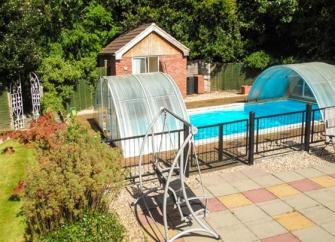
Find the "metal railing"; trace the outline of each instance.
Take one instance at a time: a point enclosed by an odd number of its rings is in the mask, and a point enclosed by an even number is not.
[[[308,151],[310,144],[320,142],[325,140],[324,134],[325,126],[322,120],[322,114],[326,109],[312,109],[312,105],[308,104],[305,109],[307,110],[259,117],[255,117],[254,113],[250,112],[248,119],[203,126],[198,127],[198,132],[194,137],[195,141],[192,149],[196,149],[200,165],[202,169],[215,169],[219,167],[238,162],[242,162],[251,165],[253,164],[255,155],[270,155],[275,151],[283,149],[291,149]],[[139,158],[133,151],[134,156],[123,159],[123,165],[127,171],[127,177],[130,179],[136,179],[138,175],[137,167]],[[144,135],[130,137],[112,140],[111,143],[120,147],[120,142],[123,142],[123,147],[133,147],[134,150],[138,150],[141,145]],[[179,149],[185,135],[185,129],[169,131],[178,145],[175,149]],[[164,151],[161,155],[166,162],[172,161],[173,151]],[[189,171],[191,172],[196,168],[191,156],[189,163]],[[154,173],[150,166],[144,167],[146,176]],[[150,164],[150,154],[143,157],[143,164]],[[155,133],[158,135],[166,133]]]

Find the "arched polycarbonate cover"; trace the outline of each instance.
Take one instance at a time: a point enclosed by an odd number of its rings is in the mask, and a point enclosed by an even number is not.
[[[306,91],[311,92],[311,94],[316,100],[320,108],[335,106],[335,66],[329,64],[318,62],[312,62],[310,63],[294,64],[273,66],[262,72],[256,79],[248,96],[248,101],[254,101],[268,99],[281,98],[287,96],[294,91],[302,80],[308,87],[308,91],[306,87]]]
[[[96,100],[96,104],[100,103],[104,108],[99,108],[98,104],[97,109],[104,111],[107,121],[98,120],[100,127],[105,131],[110,131],[112,139],[136,136],[145,134],[150,123],[154,117],[160,110],[163,106],[188,121],[188,117],[181,93],[175,83],[169,75],[162,73],[146,73],[144,74],[117,76],[106,76],[101,78],[100,83],[105,83],[96,89],[100,94],[101,101]],[[182,128],[180,123],[173,119],[168,119],[167,124],[170,130]],[[117,119],[113,122],[108,123],[107,119],[113,119]],[[106,95],[107,90],[109,98],[104,98]],[[162,127],[156,127],[158,131]]]

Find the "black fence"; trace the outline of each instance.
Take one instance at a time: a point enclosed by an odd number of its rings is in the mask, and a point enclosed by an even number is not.
[[[215,169],[227,165],[239,162],[252,165],[257,155],[271,155],[277,151],[284,149],[304,150],[309,151],[310,144],[320,142],[325,140],[325,126],[322,117],[326,109],[312,109],[312,105],[308,104],[305,110],[268,116],[256,117],[252,111],[247,119],[199,127],[197,133],[194,138],[194,147],[202,170],[211,169]],[[123,164],[127,171],[127,177],[130,179],[136,179],[138,175],[139,148],[145,135],[138,136],[112,140],[112,144],[121,147],[126,147],[131,150],[131,157],[123,159]],[[178,150],[183,141],[185,129],[170,131],[169,135],[175,140],[176,144],[173,149]],[[153,171],[150,165],[150,160],[152,156],[149,154],[143,157],[143,165],[142,174],[147,175],[152,175]],[[173,159],[173,150],[168,152],[166,151],[161,156],[167,163]],[[196,171],[196,165],[194,157],[190,157],[189,164],[189,172]],[[169,137],[165,135],[165,140]],[[154,134],[159,135],[164,133]]]

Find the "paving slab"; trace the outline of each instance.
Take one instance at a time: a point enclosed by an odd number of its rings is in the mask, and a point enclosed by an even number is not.
[[[313,207],[319,205],[319,203],[307,196],[301,193],[295,195],[283,198],[284,201],[292,207],[299,211],[306,208]]]
[[[206,189],[215,196],[220,196],[227,195],[235,193],[238,193],[238,190],[231,185],[225,182],[222,182],[214,185],[206,186]]]
[[[285,183],[286,184],[274,185],[276,186],[267,187],[266,189],[275,195],[280,198],[282,198],[294,195],[299,193],[300,192],[291,186]]]
[[[257,221],[268,221],[272,220],[272,217],[267,214],[261,209],[255,205],[253,204],[251,205],[250,205],[233,209],[232,208],[232,213],[241,221],[244,223],[248,222]]]
[[[301,213],[305,216],[311,220],[315,223],[319,225],[326,224],[324,223],[329,223],[333,221],[335,221],[335,213],[331,210],[322,206],[314,206],[316,207],[312,207],[300,210]]]
[[[218,212],[223,210],[227,208],[216,198],[209,198],[207,201],[207,207],[208,211],[213,212]]]
[[[277,197],[273,194],[267,190],[263,188],[259,188],[261,189],[257,189],[244,192],[243,193],[248,199],[254,203],[259,203],[268,201],[276,199]]]
[[[331,221],[333,222],[327,223],[322,225],[322,228],[326,230],[328,232],[334,236],[335,236],[335,221]]]
[[[221,241],[223,240],[217,240],[214,238],[206,236],[199,235],[195,235],[193,236],[187,236],[182,238],[184,242],[208,242]]]
[[[256,235],[249,230],[245,225],[234,225],[236,226],[225,227],[219,228],[217,231],[220,235],[223,241],[226,242],[249,242],[256,241],[257,239]]]
[[[211,175],[207,175],[203,180],[203,184],[206,186],[216,186],[226,182],[224,180],[219,174],[209,174]]]
[[[210,226],[211,226],[216,229],[219,228],[223,227],[227,227],[235,225],[240,225],[242,224],[240,220],[238,220],[236,216],[234,216],[229,210],[226,210],[218,212],[212,213],[211,213],[207,216],[206,220]]]
[[[230,184],[233,185],[239,192],[243,192],[251,190],[260,188],[260,186],[256,183],[250,179],[244,179],[246,180],[236,181]]]
[[[324,173],[319,171],[319,170],[312,168],[306,168],[298,170],[296,172],[306,178],[310,178],[324,175]]]
[[[334,213],[335,211],[335,199],[334,201],[330,201],[326,202],[323,203],[323,206],[333,211]]]
[[[282,234],[267,238],[263,239],[262,238],[262,242],[300,242],[300,240],[292,234],[290,233],[284,233],[286,234]]]
[[[335,192],[330,189],[326,189],[326,188],[324,189],[316,190],[307,192],[304,194],[306,194],[310,197],[322,204],[327,203],[325,202],[335,201]]]
[[[285,182],[290,182],[303,179],[305,178],[301,175],[293,171],[284,171],[286,172],[275,173],[274,176],[275,176],[281,180]]]
[[[333,242],[335,241],[335,237],[321,228],[316,226],[315,226],[313,227],[312,227],[301,230],[294,231],[293,234],[298,237],[301,241],[306,242]]]
[[[245,206],[251,204],[252,204],[252,202],[246,198],[243,194],[239,193],[235,193],[235,194],[228,195],[219,197],[218,198],[223,204],[225,207],[229,208],[233,208]]]
[[[245,169],[241,171],[243,174],[250,178],[252,178],[264,176],[270,174],[268,173],[262,169],[260,168],[255,167],[251,167],[246,169]]]
[[[289,213],[293,211],[293,208],[285,203],[279,199],[275,199],[277,200],[274,200],[257,204],[261,209],[271,216],[274,216]]]
[[[274,220],[269,220],[271,221],[261,221],[247,222],[246,225],[259,239],[262,239],[285,233],[287,233],[287,230]]]
[[[319,176],[321,177],[317,177],[311,178],[311,180],[320,185],[324,187],[334,187],[335,185],[335,178],[333,178],[329,176]]]
[[[335,163],[327,163],[321,166],[317,166],[314,168],[325,174],[334,174],[335,172]]]
[[[321,185],[311,180],[306,178],[306,179],[299,180],[291,182],[289,184],[296,189],[302,192],[306,192],[309,191],[324,188]]]
[[[223,173],[219,175],[226,181],[226,182],[231,183],[244,180],[249,179],[246,175],[241,172],[234,172],[230,173]]]
[[[284,182],[272,175],[263,175],[265,176],[261,176],[252,178],[257,184],[263,187],[267,187],[275,185],[281,184]]]
[[[277,221],[285,228],[289,231],[293,231],[308,228],[314,226],[313,222],[311,221],[301,214],[297,212],[293,212],[285,214],[281,215],[278,215],[274,217],[276,221]]]

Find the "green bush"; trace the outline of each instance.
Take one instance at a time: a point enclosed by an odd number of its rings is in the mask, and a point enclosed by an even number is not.
[[[258,51],[251,54],[244,59],[244,63],[246,67],[248,67],[252,69],[257,69],[261,70],[266,68],[267,67],[271,64],[271,56],[266,53],[263,51]]]
[[[81,218],[85,211],[89,210],[102,211],[107,211],[107,198],[116,194],[122,184],[123,178],[120,162],[121,155],[119,151],[101,143],[100,137],[93,137],[88,134],[87,130],[77,124],[70,124],[68,128],[60,131],[50,137],[48,150],[42,150],[39,156],[39,163],[35,166],[31,167],[25,180],[27,184],[25,191],[25,202],[23,208],[27,221],[27,239],[34,239],[56,229],[63,224],[74,222]]]
[[[125,230],[123,226],[119,223],[118,218],[114,214],[108,213],[94,213],[85,213],[82,219],[76,222],[68,224],[63,225],[58,229],[50,233],[43,238],[40,242],[86,242],[97,241],[102,242],[113,241],[115,242],[122,241],[125,235]]]

